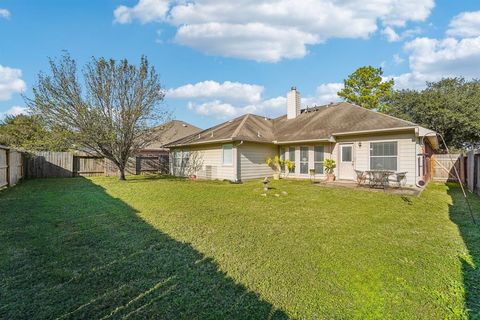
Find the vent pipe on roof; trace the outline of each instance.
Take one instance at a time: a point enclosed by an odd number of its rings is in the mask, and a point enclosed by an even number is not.
[[[292,86],[290,91],[288,92],[287,97],[287,119],[293,119],[297,117],[300,113],[301,105],[301,99],[300,94],[297,90],[295,86]]]

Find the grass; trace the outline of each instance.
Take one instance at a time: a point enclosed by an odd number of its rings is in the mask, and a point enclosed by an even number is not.
[[[0,193],[0,319],[167,318],[200,319],[274,319],[295,318],[318,319],[376,318],[387,319],[480,319],[480,201],[475,195],[471,200],[479,225],[473,225],[458,187],[454,185],[432,184],[417,198],[355,190],[317,187],[302,181],[273,181],[267,197],[263,197],[260,180],[237,185],[221,182],[187,181],[154,177],[133,177],[124,183],[111,177],[31,180]]]

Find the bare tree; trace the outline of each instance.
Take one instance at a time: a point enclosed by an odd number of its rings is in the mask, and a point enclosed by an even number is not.
[[[155,124],[164,122],[168,119],[169,113],[163,109],[161,103],[164,97],[164,92],[159,81],[159,77],[154,68],[150,67],[146,57],[142,57],[138,67],[129,63],[126,59],[118,61],[101,58],[93,58],[86,65],[82,72],[84,83],[82,88],[78,77],[76,61],[68,54],[64,54],[59,60],[50,59],[50,74],[39,73],[38,78],[38,83],[33,87],[33,99],[26,98],[27,104],[33,112],[42,118],[47,125],[62,127],[73,133],[75,143],[90,151],[109,159],[118,167],[120,180],[125,180],[125,170],[128,159],[152,141],[155,137],[153,128]]]

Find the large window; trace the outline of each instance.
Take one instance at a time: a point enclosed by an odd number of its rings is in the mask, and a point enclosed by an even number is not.
[[[233,145],[231,144],[226,144],[224,145],[223,146],[223,165],[232,165],[233,163]]]
[[[314,165],[315,173],[318,174],[323,174],[323,170],[324,152],[324,146],[315,146],[314,149]]]
[[[370,143],[370,170],[388,170],[397,171],[397,166],[398,148],[396,140],[395,142],[374,142]]]
[[[293,162],[294,164],[295,162],[295,148],[293,147],[289,147],[289,160]]]
[[[303,174],[308,174],[308,154],[309,148],[307,147],[300,147],[300,173]]]

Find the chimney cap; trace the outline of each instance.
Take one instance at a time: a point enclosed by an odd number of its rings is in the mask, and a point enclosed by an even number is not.
[[[296,86],[292,86],[291,89],[291,91],[296,91]]]

